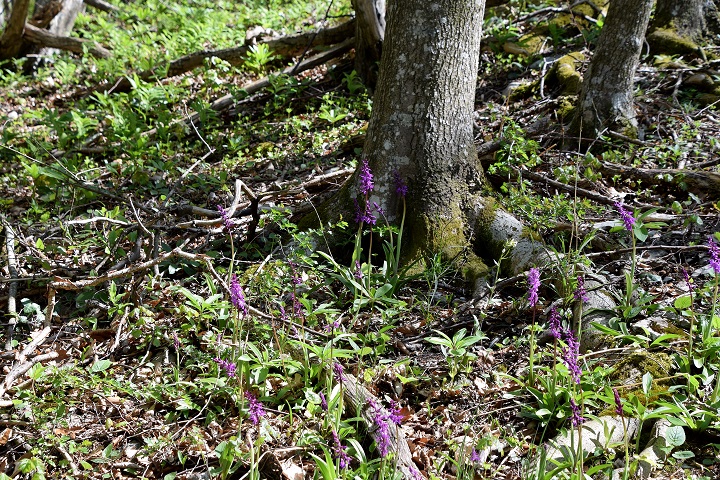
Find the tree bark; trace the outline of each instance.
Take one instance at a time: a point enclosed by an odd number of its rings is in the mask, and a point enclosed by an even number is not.
[[[382,208],[389,221],[398,221],[402,206],[393,186],[394,176],[399,175],[408,185],[406,227],[409,231],[408,255],[414,256],[424,250],[441,251],[452,258],[467,245],[465,210],[471,209],[467,203],[485,182],[474,145],[472,118],[478,66],[484,4],[482,0],[444,0],[432,2],[421,0],[395,0],[388,3],[388,24],[374,105],[363,153],[376,177],[376,187],[370,199]],[[356,197],[355,184],[351,184],[350,198]]]
[[[17,57],[22,47],[22,37],[26,20],[28,15],[29,10],[30,0],[15,0],[12,4],[12,9],[7,21],[2,35],[0,38],[0,60],[5,60]]]
[[[605,23],[583,84],[579,101],[579,107],[571,129],[585,138],[595,138],[603,129],[608,128],[634,138],[637,134],[637,125],[633,104],[634,76],[638,66],[653,3],[653,0],[613,0],[610,4]]]
[[[386,23],[385,18],[385,0],[353,0],[353,5],[357,19],[355,36],[356,40],[355,53],[355,68],[368,89],[373,90],[376,85],[378,73],[378,64],[380,59],[382,44],[384,40]]]
[[[694,42],[700,41],[706,28],[704,6],[706,0],[686,0],[682,1],[674,0],[657,0],[653,22],[651,26],[651,30],[655,30],[661,28],[670,28],[676,31],[680,36],[688,39]]]

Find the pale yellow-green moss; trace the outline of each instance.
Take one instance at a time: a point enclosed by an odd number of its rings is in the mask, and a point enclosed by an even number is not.
[[[578,69],[586,59],[585,55],[580,52],[574,52],[559,58],[549,73],[547,79],[558,84],[562,90],[562,95],[574,95],[579,93],[582,85],[582,77]]]
[[[625,357],[613,367],[609,378],[614,386],[629,386],[629,388],[619,389],[623,397],[627,398],[634,393],[643,403],[657,399],[658,395],[667,391],[672,382],[667,378],[673,375],[673,362],[670,356],[661,352],[649,352],[645,350],[638,350]],[[653,380],[649,398],[644,395],[642,388],[642,376],[646,373],[651,373]]]
[[[556,111],[556,113],[560,119],[569,119],[573,117],[575,113],[576,107],[577,96],[563,96],[558,98],[558,105]]]
[[[678,34],[676,30],[671,27],[669,28],[660,28],[656,29],[647,35],[647,40],[654,54],[661,54],[677,55],[700,52],[697,44],[691,40],[683,37]]]
[[[516,101],[527,97],[531,95],[538,90],[539,86],[539,81],[537,80],[532,82],[527,83],[523,83],[517,86],[511,90],[508,96],[510,101]]]
[[[476,281],[481,278],[487,276],[489,269],[488,267],[478,256],[473,253],[469,253],[464,260],[462,266],[462,274],[467,283],[471,285],[475,285]]]

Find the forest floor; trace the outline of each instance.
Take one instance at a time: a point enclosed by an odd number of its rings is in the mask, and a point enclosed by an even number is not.
[[[180,76],[146,81],[134,76],[128,92],[90,92],[97,83],[146,68],[193,51],[237,46],[257,23],[265,33],[318,29],[347,19],[350,3],[276,2],[261,10],[226,1],[123,5],[122,13],[89,12],[80,16],[77,33],[113,47],[114,59],[104,60],[62,53],[30,77],[7,69],[0,73],[3,137],[0,152],[0,214],[4,231],[0,306],[15,313],[5,317],[0,358],[0,478],[393,478],[395,453],[383,458],[378,431],[387,420],[370,426],[366,417],[391,412],[401,423],[390,427],[408,442],[413,468],[422,478],[457,479],[578,478],[572,457],[551,473],[538,473],[535,461],[551,440],[570,429],[571,401],[580,404],[585,420],[616,414],[612,388],[620,390],[624,418],[642,420],[641,435],[630,440],[627,462],[622,441],[598,445],[582,466],[587,475],[606,479],[614,467],[637,468],[653,422],[663,418],[679,429],[650,478],[720,478],[720,318],[716,313],[718,286],[708,239],[719,241],[719,115],[698,74],[714,81],[717,47],[708,46],[709,61],[690,55],[669,58],[645,55],[637,77],[636,101],[641,137],[636,141],[607,133],[582,154],[565,132],[562,114],[575,99],[547,76],[550,60],[575,51],[589,53],[599,28],[594,23],[569,23],[531,50],[530,30],[563,14],[537,5],[521,11],[513,2],[488,13],[477,93],[476,137],[495,197],[557,253],[554,262],[541,266],[537,305],[529,304],[527,273],[510,274],[494,265],[485,285],[467,285],[461,265],[429,256],[414,270],[393,276],[375,258],[360,265],[361,280],[351,259],[357,227],[351,220],[313,232],[299,230],[296,223],[334,193],[357,167],[372,100],[352,69],[352,51],[296,76],[273,76],[267,88],[246,95],[250,83],[295,61],[256,47],[242,66],[214,60]],[[581,383],[575,385],[559,345],[547,333],[548,315],[556,307],[567,326],[582,304],[573,298],[578,275],[605,282],[593,289],[618,298],[604,327],[605,344],[580,352]],[[344,377],[363,383],[379,406],[354,411],[344,396]],[[319,254],[313,241],[331,235],[346,242],[329,256]],[[628,232],[615,202],[627,208],[637,224]],[[376,228],[377,241],[398,241],[397,230]],[[210,102],[230,93],[231,107],[214,112]],[[228,223],[218,216],[218,205],[235,215]],[[634,293],[625,301],[628,272]]]

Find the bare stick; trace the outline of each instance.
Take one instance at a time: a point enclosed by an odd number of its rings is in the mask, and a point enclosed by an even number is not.
[[[3,218],[3,222],[5,229],[5,243],[7,255],[8,270],[11,278],[10,284],[8,290],[8,306],[7,311],[8,319],[8,323],[6,331],[6,341],[5,350],[8,351],[12,349],[12,340],[17,320],[16,299],[18,282],[17,261],[14,248],[15,235],[9,223]]]

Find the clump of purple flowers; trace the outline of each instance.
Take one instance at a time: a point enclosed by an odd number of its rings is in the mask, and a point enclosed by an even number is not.
[[[549,325],[550,334],[554,339],[559,340],[562,338],[562,327],[561,322],[560,315],[556,308],[552,307],[550,311],[549,317],[548,321]]]
[[[355,211],[355,215],[354,219],[356,223],[367,223],[372,225],[376,225],[377,219],[372,212],[368,207],[366,203],[364,208],[361,208],[357,200],[354,198]]]
[[[322,410],[327,412],[328,410],[328,406],[326,398],[323,392],[320,392],[319,394],[321,403],[320,404]]]
[[[236,364],[231,361],[225,360],[218,357],[212,360],[217,363],[219,367],[225,371],[228,377],[235,377],[236,371]]]
[[[578,274],[577,279],[577,287],[574,293],[575,300],[585,303],[589,301],[589,297],[587,292],[585,288],[585,284],[584,277]]]
[[[341,382],[345,381],[344,373],[343,372],[344,370],[342,365],[338,362],[334,362],[333,365],[333,371],[336,381]]]
[[[717,244],[711,236],[708,241],[707,245],[709,250],[710,255],[710,259],[709,263],[716,275],[720,274],[720,249]]]
[[[393,180],[395,187],[395,191],[399,198],[405,198],[407,194],[408,188],[401,176],[398,170],[393,170]]]
[[[576,384],[580,384],[581,370],[578,363],[579,359],[579,343],[573,330],[567,329],[564,333],[564,339],[567,345],[562,354],[564,361]]]
[[[614,399],[616,407],[615,412],[618,416],[623,416],[623,409],[621,399],[618,391],[617,388],[613,388]]]
[[[332,430],[333,442],[332,450],[335,457],[338,461],[338,465],[342,470],[350,465],[351,457],[347,454],[346,449],[347,447],[342,445],[340,440],[335,430]]]
[[[481,460],[480,454],[479,453],[474,447],[471,452],[470,459],[471,462],[475,463],[479,463]]]
[[[615,202],[614,205],[617,209],[623,220],[625,228],[628,232],[632,232],[635,224],[636,220],[632,214],[626,209],[624,207],[620,202]]]
[[[532,309],[537,304],[538,300],[538,291],[540,284],[540,276],[538,268],[531,268],[528,274],[528,283],[529,287],[528,292],[528,301]]]
[[[235,274],[233,274],[231,278],[230,288],[231,296],[231,303],[244,315],[248,315],[248,307],[246,303],[244,293]]]
[[[581,415],[580,408],[571,397],[570,404],[572,413],[570,419],[571,423],[573,427],[577,427],[582,424],[585,420]]]
[[[217,208],[220,214],[223,221],[224,228],[225,228],[227,232],[231,232],[235,225],[234,221],[229,217],[227,210],[223,209],[225,208],[220,205],[217,205]]]
[[[257,425],[262,417],[266,414],[264,408],[262,404],[254,394],[246,390],[244,394],[246,399],[248,400],[248,413],[249,417],[253,424]]]
[[[291,268],[291,282],[292,284],[297,286],[302,284],[302,280],[300,275],[298,274],[297,270],[296,265],[294,262],[290,261],[288,263]]]
[[[399,426],[402,422],[403,416],[401,413],[401,409],[399,404],[396,400],[391,400],[390,403],[389,415],[388,417],[390,421]]]
[[[374,178],[367,159],[363,159],[361,165],[359,176],[359,190],[362,195],[368,195],[368,193],[374,189]]]
[[[373,422],[375,428],[377,448],[381,457],[385,457],[389,452],[391,445],[389,429],[390,425],[389,421],[394,423],[399,417],[396,413],[393,415],[380,406],[372,399],[368,399],[368,404],[370,408]]]

